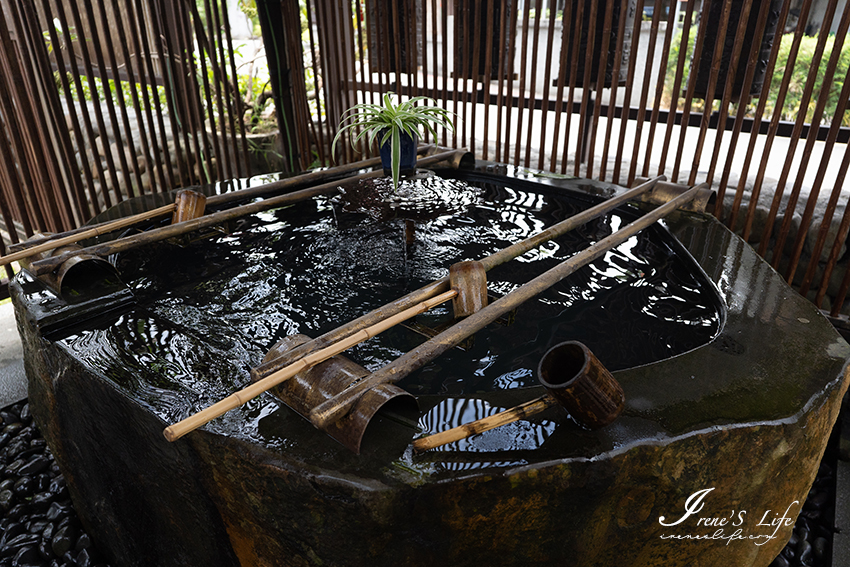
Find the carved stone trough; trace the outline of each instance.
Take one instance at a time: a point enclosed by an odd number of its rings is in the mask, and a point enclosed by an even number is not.
[[[413,249],[399,235],[397,255],[374,233],[353,257],[344,243],[322,250],[326,233],[362,229],[362,221],[322,198],[224,227],[211,238],[158,245],[114,259],[129,288],[76,299],[55,294],[25,270],[10,285],[24,347],[31,409],[62,469],[81,520],[114,565],[550,565],[767,566],[785,544],[813,480],[847,384],[845,369],[850,349],[812,304],[797,295],[751,248],[710,216],[677,211],[653,232],[661,249],[680,255],[695,279],[670,274],[686,293],[704,296],[703,308],[679,296],[677,313],[665,309],[645,271],[625,268],[613,274],[640,295],[603,299],[597,280],[580,275],[543,299],[518,308],[513,323],[480,333],[466,350],[456,349],[423,369],[415,381],[398,384],[418,398],[420,435],[444,429],[541,395],[531,369],[554,341],[577,337],[590,319],[603,325],[588,342],[625,391],[625,410],[614,423],[593,431],[579,427],[561,408],[418,456],[411,452],[412,429],[386,418],[356,456],[267,393],[171,444],[162,437],[163,428],[249,383],[249,372],[279,339],[300,332],[310,335],[360,315],[381,285],[368,283],[379,271],[410,284],[445,275],[443,259],[427,271],[410,258],[440,256],[444,242],[430,243],[418,226]],[[513,238],[513,226],[537,222],[526,213],[536,210],[552,221],[570,212],[559,208],[557,195],[574,194],[580,200],[611,196],[623,188],[580,180],[540,178],[508,167],[483,164],[476,171],[454,174],[498,195],[500,220],[492,229]],[[423,340],[410,330],[400,329],[345,354],[371,371]],[[308,239],[316,254],[312,265],[277,248],[301,230],[293,218],[320,216]],[[345,280],[341,296],[317,298],[315,288],[297,285],[307,273]],[[498,293],[531,267],[528,258],[492,278]],[[617,313],[633,308],[637,296],[656,325],[631,324]],[[640,343],[681,346],[673,356],[647,360]],[[471,200],[463,218],[473,220],[492,203]],[[690,308],[716,313],[715,317],[688,319]],[[548,312],[543,304],[558,304],[558,294],[574,298]],[[537,256],[562,254],[558,246],[541,248]],[[683,337],[702,324],[696,345]],[[366,275],[344,276],[361,261]],[[468,369],[463,359],[484,351]],[[645,245],[637,242],[626,251],[637,255]],[[672,319],[682,324],[677,332],[665,326]],[[486,357],[498,347],[499,363]],[[493,379],[489,365],[502,365]],[[607,278],[604,266],[590,269]]]

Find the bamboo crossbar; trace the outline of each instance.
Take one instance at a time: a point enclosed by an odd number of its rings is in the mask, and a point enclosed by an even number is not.
[[[0,258],[1,266],[59,247],[109,233],[155,218],[171,214],[176,206],[172,203],[152,210],[112,221],[108,221],[20,243],[16,251]],[[272,193],[306,186],[321,180],[338,179],[358,170],[370,168],[380,165],[380,157],[361,161],[336,167],[331,170],[314,171],[300,175],[239,190],[212,196],[207,199],[207,207],[214,207],[240,200],[245,200],[265,196]]]
[[[291,361],[312,351],[321,348],[393,314],[448,289],[448,277],[444,277],[343,325],[293,349],[282,356],[255,367],[251,372],[254,379],[260,379],[281,368]],[[667,178],[663,175],[651,179],[627,191],[572,216],[537,234],[511,245],[480,260],[487,271],[515,258],[554,238],[558,237],[607,213],[626,202],[639,196],[653,188],[659,182]]]
[[[163,433],[167,440],[173,442],[186,434],[233,409],[275,386],[291,378],[297,374],[354,346],[369,339],[401,322],[454,298],[457,294],[455,290],[450,290],[384,320],[368,328],[362,330],[330,346],[315,352],[291,364],[189,417],[166,428]]]
[[[175,207],[173,203],[142,213],[96,226],[83,231],[72,231],[73,233],[57,238],[53,236],[40,239],[33,245],[0,258],[0,267],[32,256],[70,244],[119,230],[145,221],[172,213]]]
[[[678,208],[694,199],[703,187],[697,186],[650,212],[609,236],[599,241],[516,289],[474,314],[460,321],[439,334],[319,405],[311,411],[310,420],[318,428],[323,429],[344,416],[365,392],[381,384],[397,382],[458,344],[531,298],[544,291],[613,248]]]
[[[334,181],[295,191],[260,201],[209,214],[195,219],[151,230],[138,235],[134,235],[37,261],[32,263],[30,269],[36,276],[53,271],[72,256],[83,254],[102,256],[123,252],[140,246],[174,237],[269,209],[279,207],[322,195],[336,194],[340,186],[340,181]],[[422,166],[432,165],[445,161],[450,161],[462,151],[453,150],[418,159],[417,163]],[[384,175],[380,170],[345,178],[346,183]]]

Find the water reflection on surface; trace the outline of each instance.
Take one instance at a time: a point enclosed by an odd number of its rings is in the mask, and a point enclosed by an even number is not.
[[[447,274],[448,267],[457,261],[481,258],[549,226],[590,205],[566,197],[491,184],[470,187],[455,179],[444,190],[463,193],[449,199],[462,205],[455,213],[416,223],[414,245],[405,246],[403,221],[396,218],[379,222],[366,213],[348,212],[335,200],[321,198],[244,218],[217,237],[188,244],[160,243],[122,255],[118,265],[137,296],[137,309],[117,320],[65,337],[61,343],[166,420],[185,417],[247,384],[250,370],[278,340],[296,332],[317,336]],[[511,325],[494,324],[477,334],[471,348],[448,352],[399,384],[413,394],[459,396],[536,386],[534,371],[543,352],[564,340],[582,340],[611,371],[670,357],[706,343],[718,332],[720,313],[714,289],[690,258],[681,255],[670,235],[656,227],[629,240],[519,308]],[[491,294],[504,295],[630,221],[626,213],[606,215],[489,272],[488,285]],[[523,421],[454,445],[458,451],[532,450],[544,443],[555,427],[554,421]],[[345,353],[369,370],[375,370],[426,340],[407,328],[397,327]],[[422,428],[437,431],[499,411],[484,401],[447,399],[423,417]],[[422,325],[434,327],[449,321],[451,311],[445,305],[417,319]],[[256,417],[247,434],[255,435],[259,418],[269,419],[258,402],[243,411]]]
[[[556,424],[549,420],[522,420],[434,449],[438,451],[455,451],[482,452],[520,450],[531,450],[540,447],[554,431]],[[435,406],[420,418],[419,425],[426,435],[446,430],[496,414],[509,408],[492,406],[487,401],[473,398],[447,398]]]

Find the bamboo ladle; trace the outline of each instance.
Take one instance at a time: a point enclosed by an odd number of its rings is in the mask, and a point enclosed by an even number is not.
[[[554,346],[545,353],[537,369],[538,379],[547,391],[544,395],[496,414],[412,441],[414,452],[422,452],[478,434],[534,415],[556,405],[561,405],[580,423],[591,429],[597,429],[612,423],[624,409],[625,395],[620,384],[585,345],[577,341],[568,341]]]
[[[312,353],[281,369],[195,414],[166,428],[163,433],[166,439],[173,442],[186,434],[231,410],[245,403],[251,399],[305,370],[364,341],[369,339],[401,322],[413,317],[453,298],[458,294],[456,290],[450,290],[384,320],[368,328],[362,330],[330,346]]]

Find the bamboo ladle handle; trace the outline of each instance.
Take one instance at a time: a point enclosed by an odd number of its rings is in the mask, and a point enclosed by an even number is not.
[[[412,444],[414,451],[419,453],[499,427],[539,413],[559,403],[551,396],[547,394],[496,414],[425,437],[414,440]]]
[[[458,291],[451,290],[418,304],[329,346],[306,356],[195,414],[166,428],[163,433],[166,439],[172,442],[214,419],[233,409],[312,366],[330,358],[412,317],[428,310],[455,297]]]

